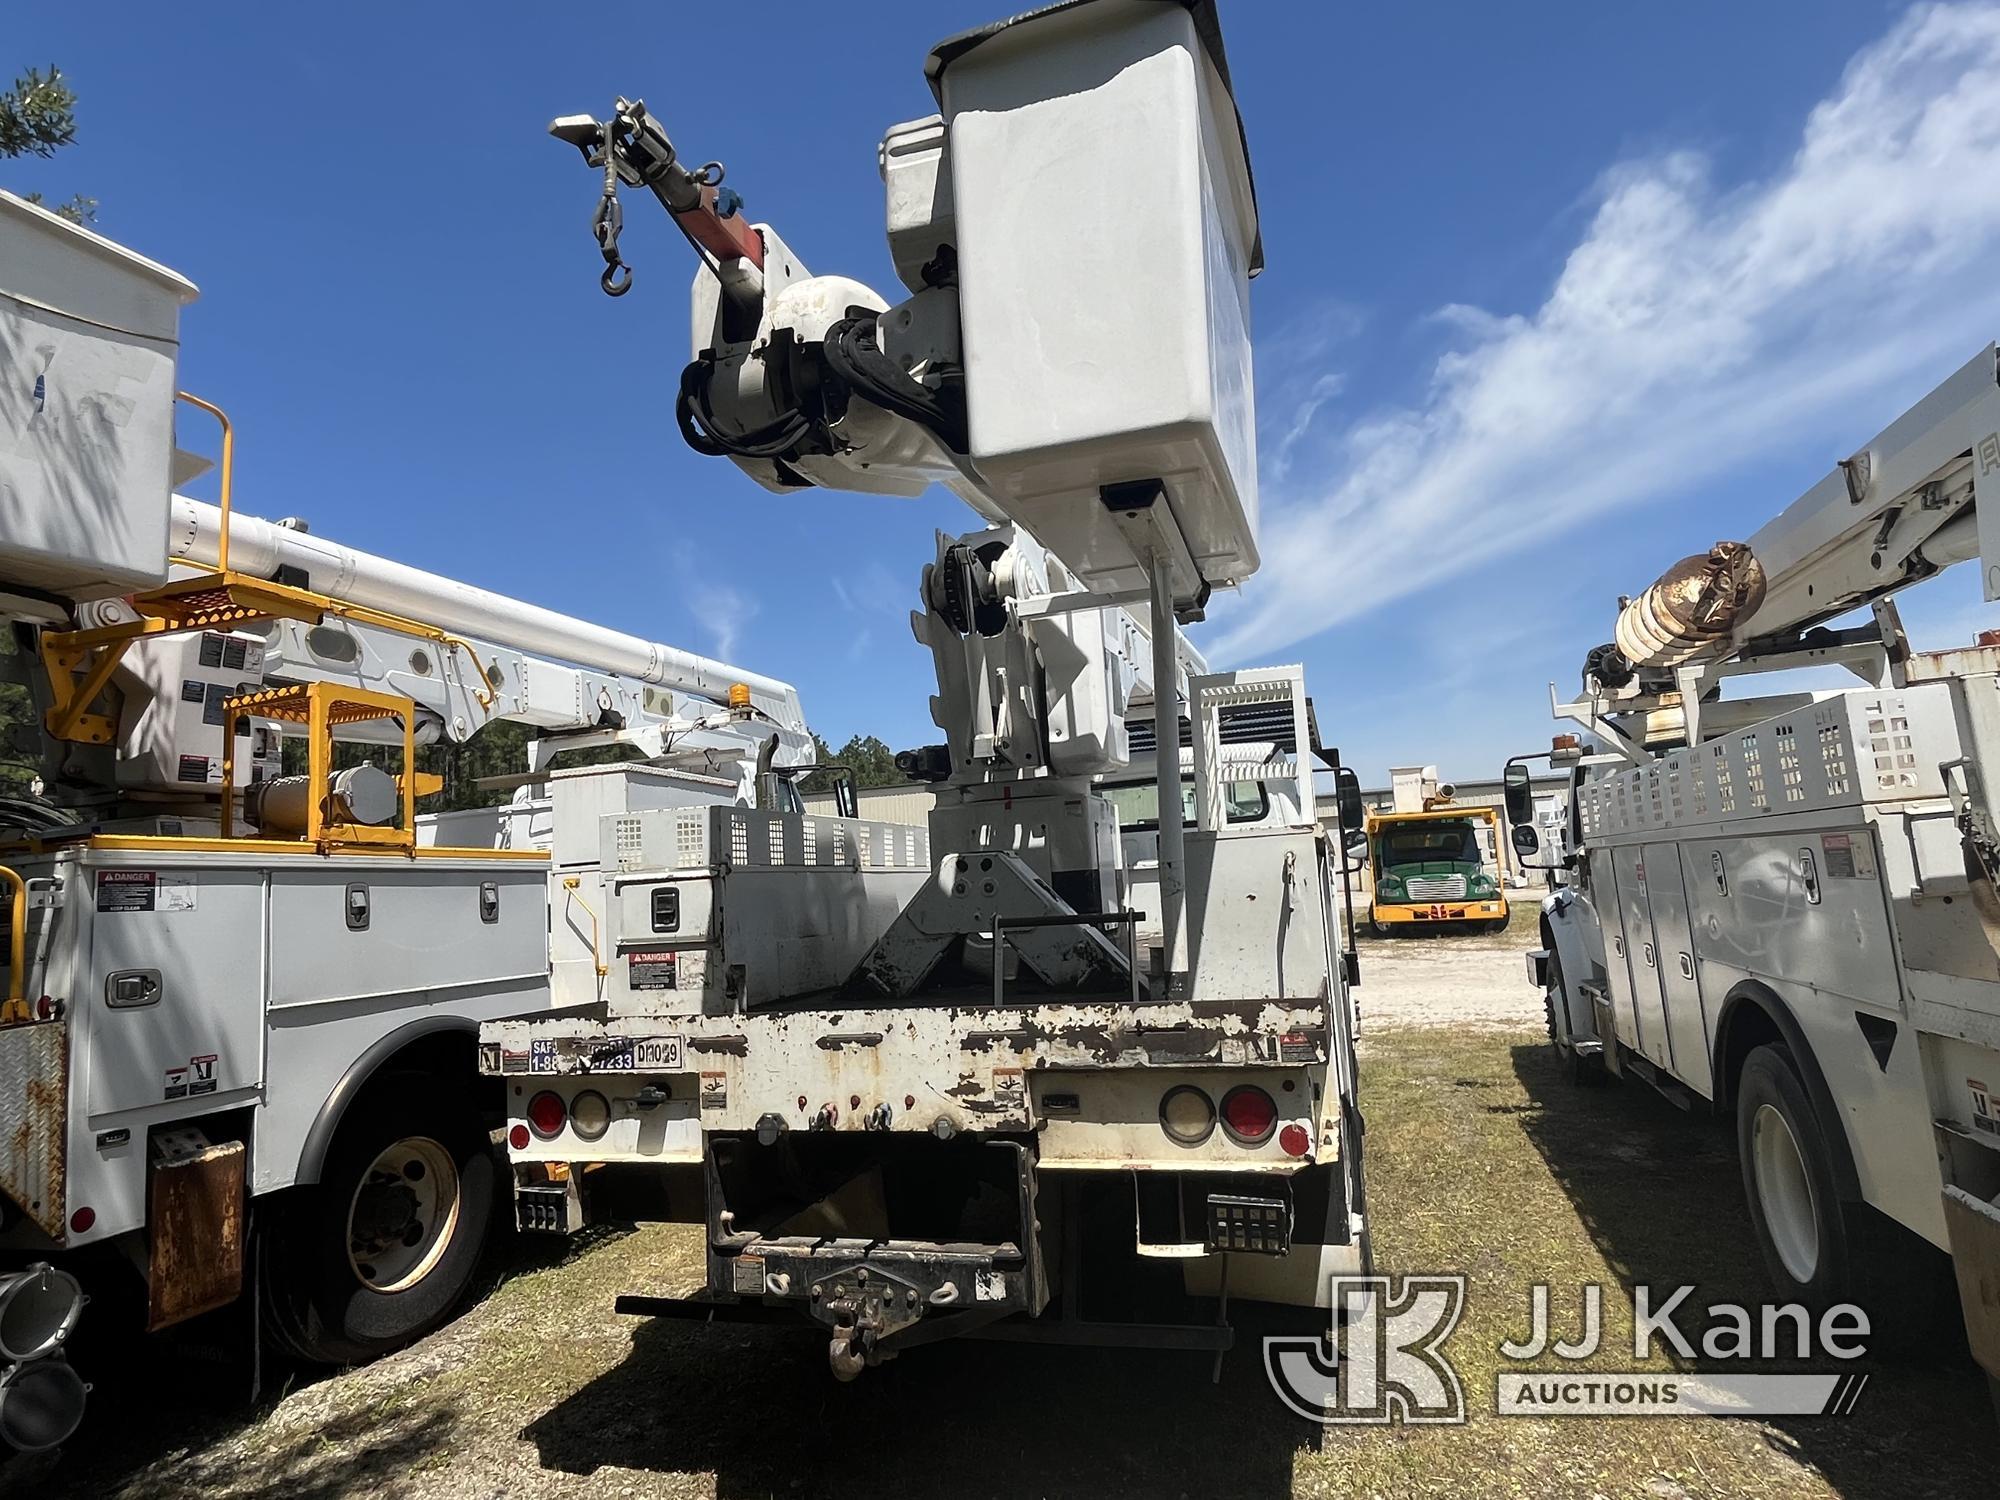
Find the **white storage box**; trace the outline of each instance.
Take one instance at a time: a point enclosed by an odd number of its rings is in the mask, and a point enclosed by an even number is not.
[[[198,295],[194,285],[173,272],[18,198],[0,191],[0,586],[14,581],[81,600],[157,585],[167,577],[179,312]]]
[[[926,65],[947,121],[972,461],[1017,518],[1097,588],[1139,588],[1146,582],[1098,491],[1103,484],[1161,478],[1201,573],[1212,584],[1240,581],[1257,569],[1257,492],[1248,281],[1261,262],[1251,173],[1210,5],[1140,0],[1092,0],[1033,13],[939,45]]]

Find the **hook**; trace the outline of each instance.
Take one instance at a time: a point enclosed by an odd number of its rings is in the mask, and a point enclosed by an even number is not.
[[[631,287],[633,277],[631,268],[621,261],[615,261],[607,266],[600,278],[600,286],[608,296],[617,297],[624,295]],[[623,275],[622,281],[620,277],[621,271]]]

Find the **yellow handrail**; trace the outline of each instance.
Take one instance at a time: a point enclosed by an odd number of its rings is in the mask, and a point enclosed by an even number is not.
[[[562,882],[569,898],[581,907],[590,918],[592,931],[591,943],[593,959],[596,975],[601,979],[608,975],[608,968],[603,959],[600,947],[600,930],[598,916],[586,901],[576,893],[580,884],[579,877],[568,877]]]
[[[26,972],[26,919],[28,902],[26,881],[12,868],[0,866],[0,882],[8,886],[10,907],[9,942],[9,973],[6,998],[0,1005],[0,1025],[31,1020],[25,998]]]
[[[233,431],[230,421],[221,408],[186,391],[178,391],[175,398],[209,413],[216,418],[221,427],[220,488],[219,508],[221,512],[217,548],[217,571],[225,573],[229,570],[230,524],[232,504],[233,457]]]

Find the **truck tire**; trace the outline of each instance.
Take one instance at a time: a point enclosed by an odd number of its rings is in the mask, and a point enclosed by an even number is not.
[[[1850,1295],[1853,1248],[1834,1176],[1832,1151],[1787,1047],[1776,1043],[1756,1047],[1747,1057],[1737,1084],[1736,1128],[1738,1152],[1754,1232],[1769,1275],[1784,1300],[1797,1300],[1818,1312]]]
[[[1580,1054],[1572,1042],[1564,1040],[1559,1031],[1556,1016],[1556,997],[1565,990],[1559,953],[1551,945],[1548,964],[1550,982],[1545,991],[1545,1022],[1551,1043],[1563,1058],[1567,1076],[1571,1083],[1583,1087],[1600,1087],[1608,1081],[1609,1075],[1600,1056]]]
[[[464,1090],[440,1091],[435,1077],[411,1075],[396,1078],[401,1087],[372,1087],[351,1106],[328,1152],[318,1184],[290,1193],[266,1226],[262,1277],[267,1331],[282,1349],[311,1363],[341,1365],[364,1363],[422,1337],[452,1315],[471,1288],[497,1216],[499,1175],[494,1152],[478,1111]]]

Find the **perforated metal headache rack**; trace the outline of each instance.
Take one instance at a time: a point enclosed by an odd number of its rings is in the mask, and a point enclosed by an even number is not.
[[[1861,689],[1826,699],[1761,723],[1584,784],[1579,791],[1579,811],[1585,840],[1595,842],[1641,837],[1756,815],[1777,816],[1946,797],[1939,765],[1956,754],[1956,732],[1948,689],[1940,683],[1899,688]]]

